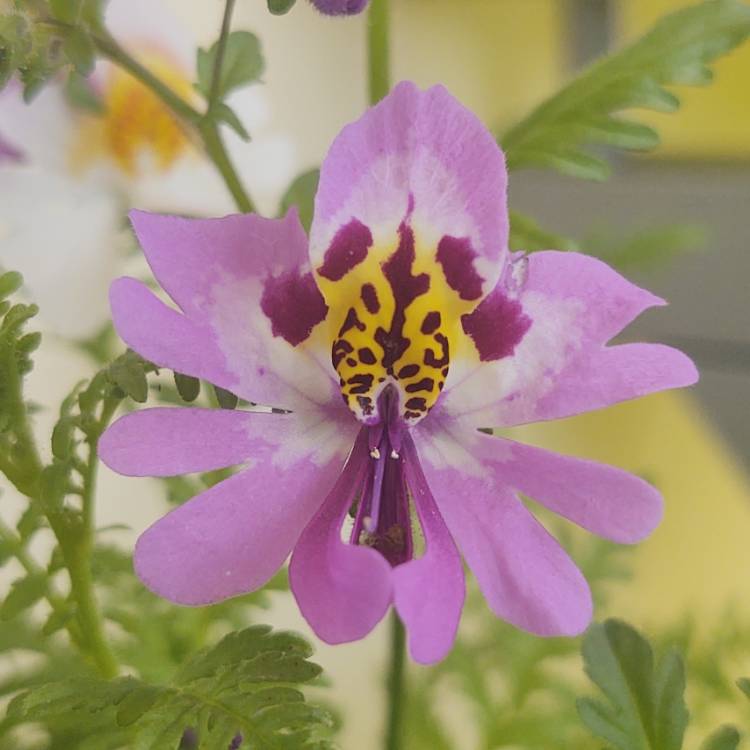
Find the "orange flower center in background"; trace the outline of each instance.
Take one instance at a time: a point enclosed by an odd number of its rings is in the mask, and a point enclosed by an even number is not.
[[[181,124],[159,98],[131,75],[113,67],[106,82],[103,97],[105,112],[103,119],[103,147],[125,173],[131,175],[138,173],[143,165],[144,156],[158,170],[167,170],[189,146],[189,139]],[[152,56],[143,60],[146,67],[180,96],[190,101],[195,95],[191,84],[183,71],[162,56]]]

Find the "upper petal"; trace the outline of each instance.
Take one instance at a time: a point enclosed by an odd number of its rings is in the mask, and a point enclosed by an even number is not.
[[[490,295],[464,320],[463,347],[456,355],[440,406],[449,414],[477,426],[503,426],[568,416],[660,390],[692,384],[698,378],[694,365],[683,353],[665,346],[647,344],[606,347],[606,343],[642,311],[664,301],[635,286],[598,259],[579,254],[549,251],[536,253],[515,262]]]
[[[426,247],[439,262],[450,286],[464,296],[490,291],[500,274],[507,252],[508,225],[506,201],[506,174],[504,157],[491,134],[473,113],[466,109],[440,85],[423,92],[412,83],[403,82],[359,120],[343,129],[332,145],[323,164],[311,232],[311,262],[316,269],[338,252],[334,242],[341,229],[356,220],[370,230],[374,247],[391,246],[403,221],[408,221],[417,236],[417,244]]]
[[[327,15],[353,15],[361,12],[367,5],[370,0],[311,0],[312,3],[318,10]]]
[[[164,308],[160,316],[171,319],[185,340],[177,346],[135,301],[123,297],[116,302],[113,290],[113,310],[116,326],[132,347],[159,364],[175,367],[165,357],[194,358],[196,367],[207,368],[200,361],[205,357],[214,369],[221,369],[228,382],[217,382],[250,400],[294,408],[327,403],[338,398],[333,383],[329,349],[321,341],[321,324],[328,311],[310,272],[306,255],[306,237],[294,211],[282,220],[270,220],[247,214],[200,221],[133,211],[130,217],[157,280],[184,312],[184,316]],[[195,331],[201,339],[190,347],[189,338]],[[184,368],[188,374],[207,375]],[[140,341],[131,338],[137,328]],[[148,344],[149,353],[138,348]]]

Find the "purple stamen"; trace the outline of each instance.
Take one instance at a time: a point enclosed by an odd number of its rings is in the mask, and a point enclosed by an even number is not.
[[[385,471],[386,457],[389,451],[388,440],[387,436],[384,436],[378,449],[378,453],[377,457],[373,456],[375,463],[374,476],[372,484],[372,489],[370,505],[370,515],[364,518],[364,526],[366,531],[374,534],[377,530],[383,491],[382,493]]]

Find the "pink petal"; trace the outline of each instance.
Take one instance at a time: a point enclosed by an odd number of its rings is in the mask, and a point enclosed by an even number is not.
[[[249,468],[211,488],[171,512],[148,529],[139,539],[135,551],[136,573],[153,592],[175,603],[189,605],[208,604],[257,589],[265,583],[284,562],[302,531],[334,483],[342,464],[341,455],[333,455],[326,463],[319,463],[307,456],[281,457],[260,445]]]
[[[311,260],[315,268],[347,268],[372,247],[394,246],[401,223],[406,221],[413,229],[420,248],[433,252],[449,283],[462,299],[474,299],[493,288],[507,256],[506,172],[504,158],[494,138],[479,120],[440,85],[423,92],[412,83],[403,82],[358,121],[344,128],[334,142],[322,166],[310,244]],[[371,233],[369,241],[352,246],[353,228],[363,226]],[[340,232],[347,231],[345,243]]]
[[[622,543],[633,543],[639,541],[652,532],[662,518],[662,498],[658,491],[645,481],[623,470],[590,461],[560,455],[537,448],[480,434],[472,448],[498,487],[509,486],[541,503],[556,513],[603,537]]]
[[[660,390],[689,385],[698,380],[694,364],[681,352],[662,345],[647,344],[606,347],[606,343],[642,311],[663,301],[632,284],[602,262],[580,254],[549,251],[530,254],[525,282],[518,284],[508,275],[472,315],[464,318],[467,336],[462,353],[454,360],[439,409],[474,426],[505,426],[564,417],[609,405]]]
[[[454,642],[465,598],[464,572],[460,556],[451,536],[438,510],[421,468],[413,443],[410,438],[405,446],[407,480],[412,494],[426,542],[426,551],[421,557],[396,567],[393,572],[395,606],[408,631],[409,650],[413,659],[422,664],[435,663],[446,656]]]
[[[157,326],[149,333],[151,322],[145,313],[129,299],[121,299],[115,319],[122,336],[134,329],[141,335],[129,345],[157,363],[171,366],[166,358],[178,354],[187,364],[181,371],[196,375],[205,351],[213,367],[219,367],[233,385],[213,380],[252,401],[294,408],[305,408],[312,403],[320,405],[339,399],[330,362],[330,340],[321,334],[327,308],[311,274],[306,254],[306,238],[295,211],[282,220],[270,220],[250,215],[201,220],[134,212],[130,217],[156,278],[185,314],[171,316],[182,337],[178,347]],[[200,339],[191,345],[188,340],[195,333]],[[149,354],[139,348],[147,345]]]
[[[290,583],[301,612],[318,637],[324,641],[333,644],[361,639],[383,618],[391,602],[392,594],[391,567],[382,555],[372,548],[345,544],[341,538],[342,524],[358,490],[369,459],[366,434],[361,432],[347,464],[335,486],[319,511],[305,529],[294,550],[289,569]]]
[[[422,460],[426,475],[439,509],[491,608],[498,616],[527,631],[543,636],[576,635],[586,628],[592,616],[591,595],[585,579],[565,552],[508,488],[500,485],[482,474],[472,474]]]
[[[296,415],[194,408],[160,407],[133,412],[118,419],[102,436],[99,442],[99,456],[110,468],[119,473],[130,476],[174,476],[186,473],[208,471],[234,465],[270,452],[269,445],[278,445],[283,442],[283,435],[300,428]]]

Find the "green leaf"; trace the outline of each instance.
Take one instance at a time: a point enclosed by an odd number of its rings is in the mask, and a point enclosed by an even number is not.
[[[39,574],[37,575],[29,575],[13,582],[10,592],[5,599],[0,607],[0,620],[6,621],[11,619],[33,605],[44,596],[47,582],[46,575]]]
[[[223,409],[231,410],[236,408],[239,400],[237,396],[231,392],[218,386],[213,387],[218,404]]]
[[[682,659],[675,651],[668,653],[655,669],[653,653],[649,644],[634,628],[619,620],[608,620],[602,625],[593,625],[586,634],[582,648],[586,673],[605,695],[609,703],[589,698],[581,698],[577,703],[580,717],[592,733],[608,742],[619,750],[680,750],[689,715],[684,700],[685,681]]]
[[[250,135],[235,112],[229,106],[222,102],[220,102],[214,105],[213,112],[215,117],[218,121],[226,123],[238,135],[245,141],[249,142],[251,139]]]
[[[217,92],[217,101],[222,101],[231,91],[248,85],[258,80],[263,73],[265,65],[261,50],[260,41],[256,35],[247,31],[233,31],[226,37],[226,47]],[[219,42],[213,44],[209,50],[199,49],[197,59],[198,89],[206,98],[210,97]]]
[[[93,70],[96,52],[93,42],[89,34],[80,28],[72,28],[66,36],[63,43],[63,50],[66,56],[80,75],[86,76]]]
[[[191,727],[197,734],[201,750],[226,750],[236,735],[241,732],[245,743],[259,750],[323,749],[331,747],[326,738],[331,722],[329,713],[306,702],[297,686],[309,682],[321,672],[318,666],[308,661],[311,649],[301,637],[285,633],[273,633],[267,626],[255,626],[228,635],[215,646],[200,653],[188,662],[169,684],[150,684],[132,677],[119,678],[108,682],[100,679],[77,678],[40,685],[18,695],[8,707],[7,716],[17,721],[47,721],[64,715],[77,716],[84,723],[90,715],[106,715],[120,728],[131,727],[134,733],[133,750],[160,750],[177,747],[186,728]]]
[[[610,168],[606,161],[589,153],[590,146],[603,145],[624,149],[649,150],[658,145],[658,135],[652,128],[621,116],[622,111],[640,108],[669,112],[679,108],[679,99],[663,87],[673,85],[703,85],[711,81],[710,63],[743,42],[750,33],[750,7],[739,0],[707,0],[700,4],[677,11],[658,22],[651,31],[632,45],[594,65],[541,105],[500,139],[506,154],[508,168],[547,167],[575,177],[599,180],[608,178]]]
[[[19,273],[14,271],[10,271],[0,275],[0,299],[4,299],[19,290],[23,284],[23,276]]]
[[[74,107],[80,110],[94,114],[103,114],[105,111],[105,107],[102,101],[97,95],[85,78],[73,69],[66,80],[65,93],[68,102]],[[103,338],[108,336],[112,326],[108,324],[99,335]],[[85,344],[94,343],[98,343],[94,337],[90,342],[81,342],[82,349]]]
[[[553,233],[543,229],[533,219],[514,211],[510,211],[510,238],[509,242],[511,250],[530,252],[553,249],[557,250],[574,251],[580,249],[578,243],[571,239]]]
[[[281,207],[281,213],[285,214],[292,206],[296,206],[299,212],[300,220],[306,231],[309,231],[313,216],[315,194],[316,196],[320,175],[320,171],[316,168],[299,175],[292,183],[282,198]]]
[[[295,4],[296,0],[267,0],[268,10],[275,15],[283,15],[289,12]]]
[[[200,392],[200,381],[199,379],[176,372],[173,372],[175,385],[180,396],[185,402],[192,402],[197,398]]]
[[[740,741],[740,735],[736,728],[730,725],[726,725],[721,727],[709,736],[700,747],[700,750],[736,750]]]
[[[119,388],[137,402],[142,403],[147,400],[148,392],[148,386],[144,362],[141,357],[134,352],[129,351],[116,359],[108,368],[108,375]]]
[[[744,694],[750,699],[750,678],[741,678],[737,681],[737,685]]]

